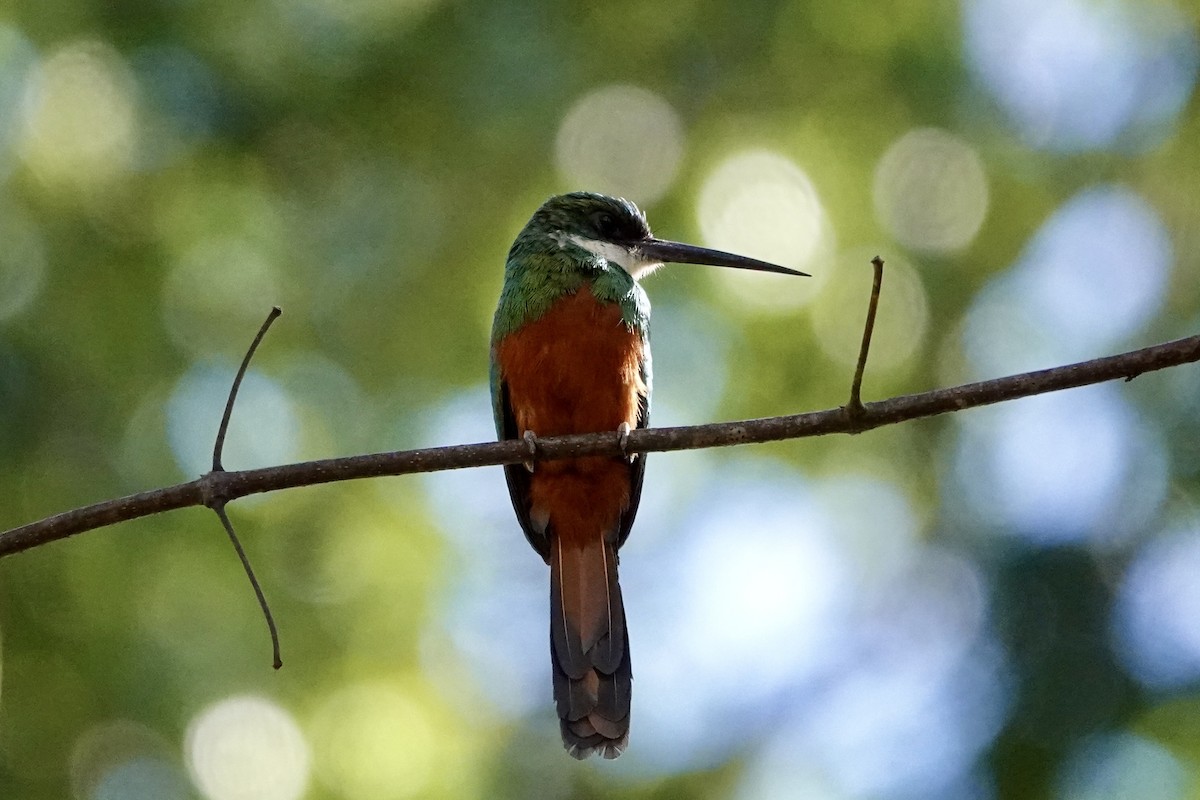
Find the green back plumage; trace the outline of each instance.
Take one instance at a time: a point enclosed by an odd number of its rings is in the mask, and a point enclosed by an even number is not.
[[[493,345],[522,325],[545,314],[557,300],[590,282],[598,300],[620,304],[625,324],[644,333],[648,325],[650,308],[648,297],[634,279],[621,267],[569,241],[571,233],[595,239],[602,238],[592,221],[594,215],[633,215],[645,226],[639,210],[627,201],[590,193],[579,192],[550,198],[531,218],[512,245],[506,262],[504,282],[492,332]]]

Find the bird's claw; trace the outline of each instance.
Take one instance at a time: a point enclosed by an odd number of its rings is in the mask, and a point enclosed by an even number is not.
[[[622,422],[618,427],[617,432],[618,440],[618,444],[627,462],[632,463],[637,457],[636,453],[632,454],[628,452],[628,439],[631,428],[627,422]]]
[[[526,430],[522,436],[530,455],[531,459],[522,462],[528,472],[533,473],[535,469],[535,463],[537,452],[537,438],[535,433],[530,430]]]

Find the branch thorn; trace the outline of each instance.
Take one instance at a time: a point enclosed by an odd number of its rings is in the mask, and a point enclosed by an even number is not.
[[[877,254],[871,261],[874,272],[873,282],[860,350],[851,387],[849,400],[845,408],[848,415],[853,419],[860,417],[866,412],[861,400],[861,387],[877,313],[882,281],[884,262]]]
[[[221,461],[224,443],[233,407],[241,384],[250,362],[258,347],[272,323],[282,312],[279,306],[274,306],[269,313],[245,355],[233,382],[227,401],[215,441],[212,466],[214,472],[224,471]]]
[[[226,513],[224,501],[219,501],[210,506],[219,518],[236,552],[254,591],[268,627],[273,649],[273,668],[278,671],[282,666],[280,643],[277,627],[268,603],[242,546]]]

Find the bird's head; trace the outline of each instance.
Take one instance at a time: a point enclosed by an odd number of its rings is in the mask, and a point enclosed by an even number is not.
[[[631,201],[588,192],[575,192],[550,198],[535,213],[515,241],[510,258],[520,250],[554,251],[580,262],[593,262],[600,259],[619,267],[636,280],[666,263],[687,263],[729,267],[804,276],[808,273],[725,252],[654,238],[642,212]]]

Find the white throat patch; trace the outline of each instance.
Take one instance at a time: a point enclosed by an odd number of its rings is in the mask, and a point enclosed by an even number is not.
[[[577,234],[564,235],[560,233],[558,241],[561,247],[565,247],[567,240],[594,255],[616,265],[636,280],[648,274],[664,264],[660,261],[642,258],[635,247],[631,249],[609,242],[585,238]]]

